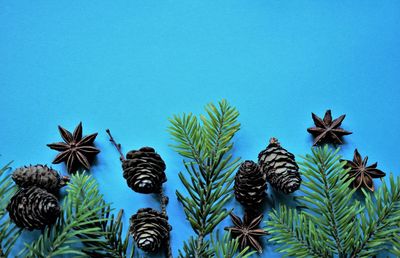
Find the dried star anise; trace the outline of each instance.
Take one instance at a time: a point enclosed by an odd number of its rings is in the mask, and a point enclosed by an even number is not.
[[[53,164],[57,164],[62,162],[66,162],[68,172],[73,172],[80,168],[90,169],[90,164],[93,158],[101,151],[94,146],[94,141],[98,133],[91,134],[82,138],[82,125],[81,121],[72,134],[67,130],[60,126],[58,126],[59,131],[64,142],[59,142],[46,145],[51,148],[60,152],[54,159]]]
[[[345,168],[350,168],[350,171],[348,172],[350,180],[353,180],[352,186],[357,189],[361,187],[364,187],[368,189],[373,192],[374,190],[373,178],[380,178],[385,176],[386,174],[377,168],[377,164],[376,162],[369,166],[367,166],[368,159],[367,155],[363,160],[357,149],[355,149],[354,154],[353,161],[349,160],[343,160],[347,162],[346,163]]]
[[[243,249],[249,246],[253,247],[260,253],[262,253],[262,247],[259,241],[259,236],[263,236],[268,234],[268,232],[258,227],[263,217],[262,214],[254,218],[250,218],[249,214],[245,213],[243,221],[237,216],[231,212],[230,216],[234,225],[233,227],[228,227],[224,228],[231,233],[233,237],[237,238],[241,249]]]
[[[313,145],[316,145],[320,143],[333,143],[342,144],[341,136],[352,134],[353,133],[345,130],[340,127],[342,122],[345,118],[345,115],[342,115],[336,119],[332,120],[331,110],[327,110],[325,114],[323,120],[312,112],[312,118],[315,124],[315,127],[308,128],[307,131],[315,137]]]

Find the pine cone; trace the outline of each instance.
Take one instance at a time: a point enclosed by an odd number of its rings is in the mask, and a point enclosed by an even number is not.
[[[150,208],[143,208],[139,209],[137,213],[131,217],[130,222],[130,227],[129,231],[133,236],[135,241],[140,249],[144,250],[144,251],[153,253],[158,251],[163,243],[169,236],[169,232],[172,228],[168,223],[168,217],[164,215],[164,214]]]
[[[61,177],[59,173],[55,170],[44,165],[38,165],[33,166],[31,165],[22,167],[15,170],[12,175],[12,178],[17,185],[23,188],[27,188],[32,186],[36,186],[46,190],[50,192],[55,193],[61,188],[65,186],[69,181],[69,177]]]
[[[262,202],[265,196],[266,185],[267,183],[266,178],[266,174],[262,172],[259,166],[255,162],[247,160],[241,164],[240,168],[236,174],[235,179],[234,190],[235,196],[238,202],[245,206],[255,208]]]
[[[60,207],[57,198],[52,194],[40,188],[33,186],[33,187],[21,189],[12,197],[7,207],[7,210],[11,219],[18,227],[30,230],[37,229],[43,229],[46,225],[50,225],[54,224],[60,214]]]
[[[275,138],[271,138],[270,143],[266,149],[259,153],[258,160],[259,160],[259,164],[263,172],[266,173],[267,181],[276,189],[286,194],[291,193],[295,191],[299,188],[301,183],[301,179],[299,171],[299,167],[295,161],[295,156],[280,146],[279,141]]]
[[[127,182],[128,186],[136,192],[143,193],[159,193],[161,189],[163,183],[166,182],[166,177],[165,172],[166,166],[160,155],[157,154],[153,148],[149,147],[144,147],[140,149],[128,152],[126,156],[126,160],[124,160],[122,165],[123,169],[123,175]]]

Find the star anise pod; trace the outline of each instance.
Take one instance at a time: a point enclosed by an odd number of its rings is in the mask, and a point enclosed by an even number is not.
[[[60,152],[53,161],[53,164],[57,164],[62,162],[66,163],[68,172],[73,172],[80,168],[90,169],[90,164],[93,158],[101,151],[94,146],[94,141],[98,133],[91,134],[82,138],[82,125],[81,121],[72,134],[67,130],[60,126],[58,126],[59,131],[64,142],[59,142],[46,145],[51,148]]]
[[[377,168],[377,164],[376,162],[367,167],[368,157],[367,155],[363,160],[357,149],[355,149],[354,154],[353,161],[349,160],[343,160],[347,162],[346,163],[345,168],[350,168],[350,171],[348,172],[350,180],[353,180],[352,186],[357,189],[361,187],[364,187],[368,189],[373,192],[374,190],[373,178],[380,178],[385,176],[386,174]]]
[[[312,112],[312,118],[315,124],[315,127],[308,128],[307,131],[315,137],[313,145],[316,145],[322,143],[329,143],[342,144],[342,139],[341,141],[342,136],[352,134],[352,132],[347,131],[341,128],[341,124],[345,118],[346,115],[342,115],[334,120],[332,119],[331,110],[327,110],[325,114],[323,120]]]
[[[259,253],[262,253],[262,247],[259,241],[259,236],[263,236],[268,234],[268,232],[258,227],[263,217],[262,214],[254,218],[250,218],[249,214],[246,212],[243,218],[243,221],[237,216],[231,212],[230,216],[234,225],[233,227],[228,227],[224,228],[231,233],[233,237],[237,238],[241,249],[247,248],[247,246],[255,248]]]

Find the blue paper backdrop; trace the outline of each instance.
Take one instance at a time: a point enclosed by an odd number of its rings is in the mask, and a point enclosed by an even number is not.
[[[334,117],[346,113],[345,128],[355,132],[346,139],[341,154],[350,159],[356,147],[372,161],[378,161],[381,169],[399,175],[400,136],[399,132],[400,32],[400,1],[205,1],[147,1],[2,1],[0,5],[0,81],[1,111],[0,143],[1,164],[14,159],[13,167],[39,163],[50,163],[56,154],[45,145],[60,139],[56,128],[59,123],[72,131],[79,121],[83,121],[84,133],[100,132],[95,144],[102,150],[92,171],[107,200],[126,211],[125,222],[140,207],[159,207],[153,197],[134,193],[127,186],[122,176],[117,153],[106,137],[105,129],[110,128],[125,151],[147,145],[155,147],[167,163],[168,183],[164,186],[171,200],[168,209],[172,226],[172,245],[175,256],[182,243],[193,233],[175,196],[175,189],[183,189],[176,173],[183,169],[181,158],[167,146],[172,142],[167,132],[168,118],[174,114],[184,112],[200,113],[206,103],[226,98],[241,111],[242,130],[237,134],[234,154],[245,159],[256,159],[259,151],[265,147],[270,136],[277,136],[284,146],[297,155],[308,153],[312,140],[305,129],[313,124],[310,115],[312,111],[322,116],[326,109],[332,108]],[[265,245],[264,257],[280,257],[271,245]],[[53,166],[65,173],[64,165]],[[241,211],[239,206],[233,201],[229,204]],[[25,234],[24,239],[28,241],[33,237]],[[230,224],[229,219],[222,224]]]

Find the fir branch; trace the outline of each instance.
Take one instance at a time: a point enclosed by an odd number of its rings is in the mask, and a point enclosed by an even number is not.
[[[325,246],[327,236],[322,236],[317,232],[316,227],[312,220],[302,213],[298,213],[296,209],[289,208],[284,205],[280,205],[278,209],[274,209],[270,214],[270,218],[267,222],[267,229],[272,236],[269,240],[282,245],[277,248],[277,251],[285,253],[285,257],[293,256],[294,257],[332,257],[331,250]]]
[[[389,181],[390,188],[384,181],[380,188],[372,195],[363,190],[365,197],[366,216],[362,215],[361,218],[361,225],[362,235],[360,243],[352,253],[352,257],[360,257],[373,256],[385,250],[390,250],[391,244],[399,245],[390,241],[397,238],[400,233],[400,177],[394,178],[393,174],[390,174]]]
[[[199,247],[199,242],[198,237],[190,237],[188,241],[184,242],[183,251],[179,250],[179,258],[196,257],[202,257],[200,258],[207,257],[212,257],[213,251],[213,250],[209,248],[210,242],[211,241],[205,240],[201,241]]]
[[[11,222],[6,211],[6,208],[11,198],[17,190],[10,176],[12,175],[6,174],[10,169],[10,164],[13,162],[10,162],[0,169],[0,222],[0,257],[8,257],[21,233],[23,233],[21,229]]]
[[[92,236],[83,240],[87,243],[95,243],[103,233],[100,227],[95,227],[85,228],[86,225],[93,225],[97,223],[105,221],[105,219],[97,218],[96,214],[106,207],[106,205],[98,205],[102,200],[102,196],[98,191],[96,182],[87,175],[77,173],[72,176],[71,181],[67,190],[68,194],[63,202],[62,209],[62,213],[55,225],[50,226],[45,228],[41,236],[34,242],[30,244],[25,244],[25,249],[19,254],[28,257],[33,257],[46,258],[69,254],[77,256],[86,256],[85,253],[73,246],[81,242],[80,235]],[[87,198],[81,199],[82,194],[86,194]]]
[[[392,242],[393,248],[389,251],[395,255],[397,256],[395,257],[400,257],[400,233],[396,234],[394,234],[394,236],[392,240]],[[400,221],[397,226],[399,229],[400,227]]]
[[[340,162],[340,155],[326,147],[313,149],[311,155],[306,155],[301,165],[301,172],[305,179],[301,190],[304,195],[299,198],[300,206],[306,208],[300,212],[281,206],[279,210],[271,212],[267,230],[273,234],[271,240],[283,245],[277,249],[281,252],[298,257],[330,257],[334,256],[343,257],[371,257],[383,251],[391,251],[398,254],[398,240],[400,232],[400,176],[395,180],[392,174],[389,179],[390,187],[385,183],[372,195],[364,191],[365,199],[365,205],[360,204],[351,197],[354,191],[348,189],[350,183],[347,179],[347,170],[343,169],[344,164]]]
[[[122,236],[123,226],[122,219],[124,211],[122,210],[119,211],[116,217],[111,213],[111,209],[110,204],[105,204],[105,208],[98,214],[98,218],[104,221],[96,223],[101,230],[103,234],[90,235],[87,234],[79,236],[83,242],[85,246],[83,249],[83,252],[91,257],[100,257],[121,258],[130,257],[134,257],[135,253],[135,247],[132,243],[129,251],[130,240],[129,242],[130,236],[128,231],[124,237]],[[99,236],[98,241],[92,241],[88,242],[84,241],[89,237],[94,237]],[[86,225],[85,228],[89,228]]]
[[[91,218],[98,218],[97,222],[85,224],[85,225],[74,228],[81,230],[93,228],[99,228],[101,232],[79,234],[78,236],[84,244],[83,252],[91,257],[99,257],[122,258],[127,257],[130,253],[130,257],[134,256],[135,252],[133,243],[129,251],[129,238],[130,240],[129,231],[124,237],[122,236],[123,226],[122,218],[123,214],[123,210],[119,210],[117,217],[112,213],[113,210],[110,203],[106,203],[99,191],[98,184],[94,178],[89,175],[77,174],[75,180],[82,183],[75,184],[73,187],[75,187],[74,192],[79,193],[79,199],[77,199],[77,205],[84,205],[85,199],[94,199],[99,201],[93,205],[103,207],[102,209],[92,214]],[[91,185],[92,191],[87,192],[84,188],[79,185]],[[96,241],[85,241],[88,239],[96,239]]]
[[[220,235],[219,237],[219,233],[218,230],[214,237],[211,237],[211,244],[213,248],[213,253],[212,257],[217,258],[247,258],[256,253],[256,251],[253,251],[249,252],[249,246],[242,250],[239,250],[239,241],[237,238],[233,239],[232,240],[229,232],[225,232],[221,239]]]
[[[358,239],[359,233],[354,226],[353,222],[357,216],[361,211],[359,201],[352,202],[352,197],[355,190],[349,190],[351,181],[347,179],[347,170],[343,169],[344,163],[339,161],[341,157],[337,154],[339,150],[333,151],[326,146],[323,148],[318,148],[312,149],[312,155],[306,155],[303,162],[300,161],[301,171],[305,179],[302,188],[303,196],[299,198],[300,204],[304,207],[308,207],[305,211],[313,221],[326,236],[326,245],[335,253],[342,257],[352,249],[355,243],[354,239]]]
[[[239,158],[235,159],[229,153],[233,147],[232,139],[237,131],[241,128],[237,120],[239,113],[234,107],[230,106],[226,100],[222,100],[217,106],[210,104],[205,107],[207,115],[200,116],[202,124],[198,121],[197,117],[191,114],[179,116],[176,115],[170,119],[171,125],[169,131],[176,144],[171,147],[185,158],[184,164],[187,174],[185,176],[181,171],[178,176],[188,192],[189,196],[185,196],[179,191],[176,192],[178,199],[182,204],[187,218],[197,236],[196,238],[197,243],[194,257],[200,257],[200,252],[206,243],[204,238],[213,231],[216,226],[225,218],[229,215],[229,211],[223,208],[231,196],[231,187],[233,180],[232,174],[238,167]],[[185,246],[190,247],[192,242]]]
[[[10,199],[14,194],[16,192],[16,188],[11,178],[11,174],[6,174],[10,169],[10,164],[13,162],[10,162],[4,166],[0,169],[0,197],[1,195],[0,202],[0,217],[4,215],[6,212],[6,208],[8,204]]]

